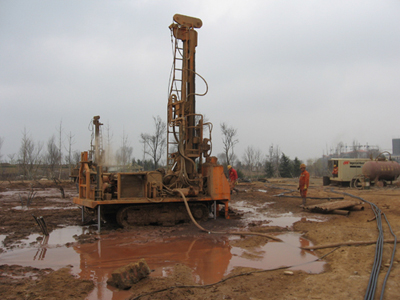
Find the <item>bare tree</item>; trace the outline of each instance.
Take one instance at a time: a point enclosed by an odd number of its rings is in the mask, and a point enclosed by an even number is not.
[[[307,162],[307,169],[312,176],[322,176],[326,174],[326,168],[324,165],[323,159],[319,158],[315,158],[317,159],[308,159]]]
[[[1,150],[4,140],[4,138],[0,137],[0,161],[1,163],[2,153],[1,155]]]
[[[65,148],[68,154],[66,158],[66,162],[68,163],[69,169],[70,174],[68,175],[71,175],[72,157],[73,153],[72,152],[72,145],[75,144],[74,137],[70,131],[69,135],[67,135],[68,144],[68,148]]]
[[[32,153],[34,149],[34,144],[30,137],[28,137],[28,134],[25,127],[24,128],[23,135],[19,152],[19,165],[21,166],[22,170],[22,174],[24,178],[28,176],[28,164],[30,153]]]
[[[16,164],[16,158],[15,160],[16,154],[17,153],[11,153],[13,154],[9,154],[7,155],[9,163],[12,164]]]
[[[105,163],[107,165],[111,165],[112,163],[112,143],[113,133],[111,130],[111,128],[109,123],[107,120],[107,125],[105,126],[106,138]]]
[[[155,128],[154,134],[152,135],[145,133],[141,133],[141,141],[144,145],[144,153],[150,155],[154,163],[155,169],[158,169],[158,164],[165,150],[166,146],[166,123],[162,120],[160,116],[153,117]]]
[[[254,166],[255,150],[253,146],[248,146],[245,150],[243,157],[244,164],[246,165],[248,170],[253,172]]]
[[[130,146],[128,139],[128,137],[125,133],[125,131],[123,131],[122,141],[122,145],[121,146],[117,151],[116,156],[117,164],[124,167],[130,164],[131,162],[131,158],[133,150],[133,147]]]
[[[61,119],[60,124],[58,130],[59,141],[59,145],[58,149],[59,153],[58,159],[59,169],[59,174],[58,178],[59,180],[61,179],[62,169],[62,121]]]
[[[47,145],[47,152],[45,156],[45,161],[48,169],[49,175],[49,177],[53,179],[56,177],[55,174],[56,167],[58,166],[60,159],[60,152],[56,144],[55,140],[56,140],[54,135],[48,140]]]
[[[316,160],[310,158],[306,160],[306,164],[307,170],[313,177],[315,174],[315,170],[314,165]]]
[[[268,161],[271,166],[272,166],[274,175],[276,177],[280,177],[279,169],[281,153],[279,146],[275,146],[272,144],[269,149]]]
[[[35,147],[35,144],[31,137],[29,137],[25,127],[24,129],[19,152],[19,157],[18,161],[22,170],[22,175],[26,178],[33,178],[37,170],[41,163],[41,159],[40,154],[43,147],[43,143],[39,142]]]
[[[262,157],[262,153],[260,149],[255,149],[254,146],[248,146],[245,150],[245,152],[243,156],[243,159],[244,163],[249,171],[259,171],[263,166]]]
[[[226,163],[229,165],[233,164],[234,160],[234,147],[239,141],[237,138],[237,129],[232,127],[229,127],[226,123],[222,123],[221,125],[220,123],[222,134],[223,147],[226,161]]]
[[[263,161],[262,157],[263,155],[261,150],[259,149],[255,149],[254,154],[254,163],[255,171],[260,171],[262,169],[263,165]]]
[[[74,151],[72,157],[72,161],[73,165],[78,165],[80,161],[81,157],[80,158],[81,154],[79,151]]]

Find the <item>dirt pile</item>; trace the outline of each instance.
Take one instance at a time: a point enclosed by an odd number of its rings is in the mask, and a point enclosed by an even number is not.
[[[111,278],[107,282],[108,284],[120,289],[126,289],[130,288],[135,284],[144,278],[148,277],[150,270],[145,260],[143,258],[137,262],[134,262],[127,265],[119,268],[111,273]]]

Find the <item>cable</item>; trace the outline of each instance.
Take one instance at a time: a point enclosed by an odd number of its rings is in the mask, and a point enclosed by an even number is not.
[[[394,237],[394,249],[393,249],[391,258],[390,265],[387,272],[383,282],[381,294],[380,299],[383,299],[383,295],[384,293],[387,280],[393,265],[396,248],[397,238],[392,229],[389,223],[385,214],[383,214],[388,225],[389,229],[391,233]]]
[[[377,223],[378,232],[378,236],[376,244],[374,262],[366,292],[364,300],[373,300],[375,295],[379,272],[381,267],[383,252],[383,246],[384,238],[383,233],[382,220],[381,215],[383,215],[391,233],[394,238],[394,245],[392,253],[390,265],[387,272],[382,285],[382,289],[380,297],[381,300],[383,299],[384,292],[388,277],[390,273],[394,260],[395,252],[396,250],[397,238],[393,231],[387,218],[385,214],[373,203],[366,200],[362,198],[348,193],[335,191],[332,188],[330,192],[346,195],[360,200],[366,203],[370,204],[375,216]]]

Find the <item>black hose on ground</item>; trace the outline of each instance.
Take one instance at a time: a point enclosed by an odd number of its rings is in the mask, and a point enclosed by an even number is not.
[[[371,273],[364,300],[373,300],[375,295],[379,272],[381,267],[383,252],[383,246],[384,240],[382,222],[381,215],[383,215],[391,233],[394,238],[394,245],[392,253],[390,265],[387,272],[383,282],[382,287],[380,298],[382,300],[384,293],[387,280],[393,265],[397,242],[397,238],[393,231],[387,218],[385,214],[373,203],[366,200],[362,198],[348,193],[335,191],[332,189],[330,190],[334,193],[346,195],[360,200],[366,203],[370,204],[375,216],[377,223],[378,233],[379,233],[376,244],[375,254],[373,266]]]

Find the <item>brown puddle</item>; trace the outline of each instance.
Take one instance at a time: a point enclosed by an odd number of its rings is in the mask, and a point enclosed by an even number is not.
[[[131,262],[144,258],[153,271],[150,276],[155,277],[167,276],[172,273],[174,265],[178,263],[184,264],[192,269],[195,282],[202,284],[214,283],[226,276],[236,267],[250,267],[258,269],[270,269],[282,266],[301,265],[291,269],[302,270],[312,273],[318,273],[323,271],[324,262],[315,262],[309,263],[317,258],[312,252],[299,249],[300,246],[305,246],[311,244],[297,233],[289,233],[278,235],[284,242],[269,242],[262,246],[244,249],[233,245],[241,239],[240,237],[229,237],[218,235],[207,235],[196,237],[166,238],[148,242],[139,240],[130,233],[114,233],[107,235],[102,235],[100,240],[94,243],[80,245],[68,248],[59,244],[64,239],[55,237],[55,232],[51,233],[48,244],[38,248],[29,247],[0,254],[1,264],[17,264],[25,266],[59,268],[71,264],[73,273],[84,279],[90,279],[94,281],[96,288],[87,299],[125,299],[130,295],[130,291],[119,291],[105,284],[112,271]],[[80,230],[74,226],[73,230],[67,228],[59,230],[58,235],[71,237],[71,233],[75,234]],[[81,233],[85,230],[81,228]]]
[[[301,220],[307,220],[315,222],[322,222],[327,218],[324,216],[313,215],[311,218],[310,215],[296,214],[291,212],[280,214],[274,214],[267,211],[260,212],[257,207],[250,206],[246,200],[242,200],[231,204],[231,207],[243,214],[242,218],[247,220],[248,222],[257,221],[269,221],[265,226],[291,227],[293,227],[293,224]],[[262,207],[267,207],[274,202],[265,202]]]

